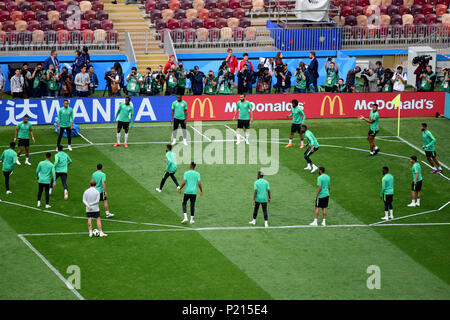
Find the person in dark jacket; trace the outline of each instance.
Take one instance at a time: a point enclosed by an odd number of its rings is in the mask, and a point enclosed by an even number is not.
[[[51,53],[50,57],[49,57],[44,61],[43,70],[47,70],[49,69],[49,65],[51,64],[55,66],[55,69],[59,71],[60,66],[58,58],[57,59],[58,54],[56,50],[52,50]]]
[[[89,95],[92,96],[94,95],[95,90],[97,90],[99,83],[97,75],[94,72],[94,67],[91,65],[90,64],[88,71],[89,76],[90,78],[89,91]]]
[[[81,53],[81,57],[83,60],[88,69],[91,65],[90,56],[88,52],[88,48],[87,47],[83,47]]]
[[[203,79],[205,78],[205,74],[203,72],[199,71],[199,67],[195,65],[193,72],[190,72],[187,77],[190,79],[191,83],[191,88],[194,96],[195,95],[202,95],[203,91]]]
[[[310,52],[309,59],[310,57],[311,61],[307,69],[307,80],[306,89],[308,93],[312,84],[314,88],[314,92],[318,92],[318,90],[317,81],[319,76],[318,69],[318,63],[315,52]]]
[[[84,64],[84,61],[79,50],[76,50],[75,53],[75,59],[72,65],[72,71],[73,79],[75,79],[76,75],[81,72],[81,69]]]
[[[238,94],[244,94],[248,93],[251,94],[252,92],[252,74],[250,70],[248,69],[248,65],[244,65],[242,70],[238,72]]]
[[[345,83],[344,91],[339,91],[342,92],[351,92],[351,86],[355,84],[355,80],[356,76],[357,73],[361,72],[361,68],[356,63],[356,67],[348,71]]]

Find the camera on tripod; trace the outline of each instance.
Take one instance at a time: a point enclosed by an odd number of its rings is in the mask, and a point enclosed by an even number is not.
[[[412,63],[414,65],[423,65],[427,63],[434,58],[430,55],[422,55],[413,58]]]

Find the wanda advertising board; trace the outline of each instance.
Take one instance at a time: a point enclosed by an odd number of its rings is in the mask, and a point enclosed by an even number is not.
[[[392,101],[399,93],[377,93],[339,94],[318,93],[314,94],[288,94],[266,95],[249,95],[245,98],[251,103],[255,119],[285,119],[290,112],[292,99],[296,99],[304,109],[307,118],[350,118],[357,117],[362,114],[367,114],[375,103],[378,104],[379,112],[381,117],[398,117],[398,110],[394,108]],[[232,120],[240,96],[236,95],[220,95],[216,96],[183,96],[188,105],[188,120]],[[445,92],[432,92],[426,93],[414,92],[401,93],[401,117],[422,117],[435,116],[437,112],[443,114],[445,106]]]

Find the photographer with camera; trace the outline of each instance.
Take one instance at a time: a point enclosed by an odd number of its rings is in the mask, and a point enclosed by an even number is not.
[[[208,95],[212,95],[216,94],[217,90],[217,79],[215,76],[213,71],[211,69],[206,77],[205,76],[204,83],[204,93]]]
[[[139,74],[136,67],[132,67],[130,74],[128,75],[126,79],[127,83],[127,88],[128,96],[139,96],[140,92],[141,85],[143,78],[142,80],[142,75]]]
[[[450,68],[444,67],[446,68],[442,68],[441,71],[442,72],[444,77],[443,78],[440,89],[440,91],[449,92],[450,92]]]
[[[72,97],[73,87],[73,78],[71,74],[69,73],[68,68],[64,66],[63,68],[62,66],[62,71],[59,78],[61,85],[61,89],[62,94],[65,98]],[[98,79],[97,82],[98,84]]]
[[[164,90],[165,79],[165,75],[163,72],[163,66],[159,65],[157,70],[152,73],[152,85],[151,83],[152,89],[152,94],[153,96],[157,96],[161,94]]]
[[[107,82],[107,84],[108,92],[109,96],[121,96],[120,91],[120,82],[121,78],[117,71],[115,67],[112,67],[110,71],[106,72],[104,77]]]
[[[393,76],[393,72],[389,69],[385,69],[385,71],[381,79],[380,86],[381,84],[381,92],[392,92],[393,90],[393,83],[394,81]]]
[[[152,72],[150,67],[147,67],[146,70],[144,77],[143,82],[141,93],[145,96],[151,96],[152,94]]]
[[[397,70],[392,77],[394,82],[393,87],[393,91],[396,92],[404,92],[405,88],[405,85],[407,81],[407,74],[403,72],[403,67],[398,65]]]
[[[374,69],[376,76],[377,74],[378,84],[379,90],[377,91],[381,91],[382,87],[381,81],[382,83],[382,78],[385,72],[385,70],[382,65],[382,62],[380,61],[376,61],[375,65],[376,65],[375,71]]]
[[[203,79],[206,77],[204,73],[200,71],[198,66],[195,66],[194,69],[191,69],[187,76],[188,80],[189,78],[191,82],[191,86],[193,94],[194,95],[202,95],[203,91]],[[234,74],[233,77],[234,79]]]
[[[427,65],[426,69],[420,76],[421,80],[420,85],[419,92],[430,92],[434,91],[434,87],[436,79],[436,74],[432,71],[432,67],[431,65]]]
[[[333,58],[328,57],[324,67],[326,72],[326,77],[325,81],[324,86],[326,92],[335,92],[336,90],[336,86],[338,79],[338,66],[335,62]],[[329,62],[329,67],[328,65]]]
[[[177,66],[176,64],[172,64],[170,68],[168,69],[166,74],[165,77],[166,83],[166,87],[165,96],[167,96],[176,95],[177,91]]]
[[[56,98],[58,96],[59,86],[59,75],[58,70],[55,69],[54,65],[49,65],[49,70],[48,68],[46,76],[47,88],[48,96]]]
[[[248,93],[251,94],[252,92],[252,74],[250,70],[249,69],[247,64],[244,64],[242,69],[238,72],[237,76],[238,80],[238,93],[239,95]],[[227,74],[231,75],[231,72]]]
[[[32,95],[32,87],[31,83],[32,77],[31,72],[30,72],[28,67],[28,63],[23,63],[21,73],[24,79],[24,97],[25,99],[31,97]]]
[[[178,67],[176,73],[176,78],[178,79],[177,84],[177,95],[181,95],[181,96],[185,95],[186,87],[186,71],[183,67],[183,62],[179,62],[178,65]]]
[[[355,84],[356,74],[362,71],[358,64],[356,64],[355,68],[349,70],[346,77],[345,86],[344,91],[340,91],[343,92],[350,92],[351,90],[351,86]]]
[[[362,71],[361,76],[364,80],[364,91],[368,89],[368,92],[378,92],[378,77],[373,68],[369,68],[368,70],[366,69]]]
[[[218,92],[220,94],[231,94],[232,92],[232,86],[237,87],[236,83],[234,81],[234,75],[227,70],[224,70],[223,74],[219,77],[218,84],[219,89]]]
[[[306,66],[304,62],[300,62],[294,74],[294,77],[296,77],[296,83],[294,91],[296,93],[306,93],[306,89],[307,77],[305,73],[306,73]]]
[[[432,60],[432,56],[428,55],[420,55],[422,56],[417,56],[413,58],[412,63],[414,66],[418,65],[418,66],[414,72],[416,76],[416,85],[417,91],[421,91],[422,78],[422,74],[426,72],[429,61]]]
[[[36,98],[42,98],[45,94],[43,89],[44,83],[44,74],[43,70],[42,65],[40,62],[34,69],[33,73],[32,74],[32,79],[33,97]]]
[[[280,67],[276,67],[277,78],[277,82],[275,86],[277,93],[289,93],[291,86],[291,79],[292,75],[288,68],[287,64],[285,64]]]
[[[269,68],[265,67],[260,68],[258,75],[256,87],[256,92],[260,94],[269,94],[270,92],[271,87],[272,77],[270,74]]]

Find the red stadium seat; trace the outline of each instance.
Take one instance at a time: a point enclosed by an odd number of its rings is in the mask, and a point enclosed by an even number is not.
[[[227,20],[223,18],[220,18],[216,19],[216,27],[220,29],[221,29],[228,26]]]
[[[364,13],[364,8],[361,6],[357,6],[353,7],[353,15],[356,16],[363,15]]]
[[[88,29],[89,29],[89,22],[86,20],[80,20],[79,23],[79,29],[82,31]]]
[[[431,13],[426,15],[425,14],[426,25],[433,25],[437,23],[437,16],[435,14]]]
[[[388,14],[387,11],[387,7],[382,5],[381,5],[377,8],[379,8],[379,13],[380,15],[384,15]]]
[[[195,42],[196,38],[196,30],[191,28],[185,30],[185,36],[184,41],[187,42]]]
[[[118,41],[118,32],[115,30],[108,30],[107,32],[106,30],[107,39],[107,43],[117,43]]]
[[[157,20],[162,19],[162,15],[160,10],[156,9],[152,11],[151,14],[150,18],[152,23],[155,23]]]
[[[5,45],[6,44],[6,40],[7,36],[5,31],[0,31],[0,43],[1,45]]]
[[[411,12],[409,7],[404,5],[400,5],[402,6],[399,6],[399,15],[403,16],[405,14],[410,14]]]
[[[51,30],[53,27],[51,22],[47,20],[42,20],[44,21],[40,21],[40,29],[44,31],[44,32],[48,30]]]
[[[205,3],[205,9],[212,10],[210,9],[217,8],[217,1],[215,0],[206,0]]]
[[[31,10],[23,12],[23,19],[28,22],[28,21],[35,20],[35,13],[32,11]]]
[[[109,15],[107,11],[105,10],[100,10],[96,12],[96,18],[100,21],[106,20],[109,19]]]
[[[9,20],[10,21],[6,21],[2,22],[2,30],[6,32],[9,32],[15,30],[15,26],[14,22],[13,22]]]
[[[198,18],[201,19],[208,19],[210,15],[210,13],[208,9],[202,9],[198,10]]]
[[[7,11],[6,3],[2,2],[0,2],[0,11]]]
[[[58,44],[65,44],[69,43],[69,32],[66,30],[62,29],[57,31],[57,40]]]
[[[343,6],[341,9],[341,16],[345,17],[351,15],[352,15],[353,11],[351,7],[349,6]]]
[[[422,14],[418,14],[414,15],[414,24],[425,24],[425,16]]]
[[[156,2],[153,0],[147,0],[145,4],[145,9],[147,14],[152,10],[156,9]]]
[[[67,3],[63,1],[60,1],[55,4],[55,6],[57,11],[60,12],[66,11],[68,7]]]
[[[64,11],[60,13],[60,20],[65,21],[71,16],[72,16],[72,13],[68,11]]]
[[[56,10],[56,7],[54,3],[55,2],[47,1],[43,3],[43,10],[48,12],[49,11]]]
[[[24,30],[19,32],[19,42],[22,44],[27,45],[31,44],[32,40],[32,32],[31,32],[28,30]]]
[[[43,10],[43,6],[42,2],[38,1],[36,1],[32,3],[32,11],[36,12],[38,11]]]
[[[426,4],[427,2],[427,0],[415,0],[414,3],[416,5],[420,5],[422,6]]]
[[[218,0],[217,4],[217,8],[224,10],[222,9],[228,8],[228,0]]]
[[[41,11],[36,11],[35,14],[35,19],[40,22],[44,20],[47,20],[47,12],[40,10]]]
[[[203,20],[201,19],[195,18],[197,19],[193,19],[191,23],[192,27],[192,28],[197,29],[202,28],[204,23],[203,24]]]
[[[192,9],[193,7],[193,1],[191,0],[182,0],[181,5],[181,7],[180,8],[184,10]]]
[[[191,21],[188,19],[185,18],[180,20],[180,28],[183,29],[190,29],[191,27]]]
[[[0,11],[0,22],[2,22],[10,20],[10,15],[8,11]]]
[[[77,30],[69,30],[69,42],[72,44],[80,44],[82,40],[81,33],[81,31]]]
[[[92,10],[88,10],[84,12],[84,16],[85,20],[90,21],[97,18],[97,15],[95,11]]]
[[[220,39],[220,29],[216,28],[212,28],[208,30],[208,35],[209,41],[214,42],[221,40]]]
[[[110,20],[104,20],[100,23],[102,23],[102,29],[106,31],[114,29],[113,22]]]
[[[357,0],[357,5],[364,7],[368,5],[370,5],[370,1],[368,0]],[[400,0],[402,1],[404,0]]]
[[[50,45],[52,44],[56,44],[57,40],[57,35],[56,31],[49,29],[51,30],[44,31],[44,41],[45,43]]]
[[[32,31],[36,30],[40,30],[40,26],[39,22],[35,20],[30,20],[32,21],[28,21],[28,30],[32,32]]]
[[[399,10],[397,6],[393,5],[392,5],[387,8],[387,14],[391,16],[392,17],[393,15],[397,15],[399,14]]]
[[[356,26],[357,23],[356,18],[355,16],[351,15],[346,17],[345,18],[345,25],[348,26]]]
[[[426,15],[429,14],[434,13],[434,9],[433,5],[428,4],[424,4],[426,5],[423,5],[422,10],[422,14]]]
[[[64,22],[60,20],[57,20],[53,22],[53,30],[57,31],[60,30],[64,29],[65,27]]]
[[[89,21],[89,30],[90,28],[93,32],[94,31],[98,29],[102,29],[102,25],[100,21],[96,19],[92,19],[94,20]]]
[[[180,25],[179,20],[175,19],[169,19],[167,24],[168,28],[168,29],[172,30],[180,28]]]
[[[158,19],[157,21],[156,19],[155,25],[155,29],[159,31],[160,30],[167,28],[167,21],[166,21],[162,19]]]
[[[170,35],[171,33],[171,37],[174,43],[180,43],[184,41],[184,30],[177,28],[178,29],[171,30]]]
[[[212,8],[210,11],[210,16],[212,19],[216,19],[221,17],[222,13],[222,10],[217,8]]]
[[[163,11],[161,10],[169,9],[169,3],[167,1],[163,0],[158,0],[156,4],[157,9]]]
[[[416,4],[411,7],[411,14],[415,16],[417,14],[422,14],[422,6],[420,5],[416,5]]]
[[[252,0],[241,0],[241,8],[248,10],[252,9],[253,5]]]
[[[88,29],[86,29],[81,31],[82,37],[82,43],[85,44],[89,44],[93,42],[94,36],[93,31]]]
[[[91,9],[95,11],[104,10],[104,6],[102,2],[100,1],[95,1],[93,2],[92,3],[92,7]]]
[[[204,28],[209,29],[215,28],[216,25],[215,24],[216,21],[214,19],[208,18],[206,19],[204,19]]]
[[[180,20],[186,18],[186,14],[185,10],[181,9],[179,9],[174,11],[174,18]]]
[[[169,4],[169,8],[174,11],[180,9],[180,1],[178,0],[170,0]]]
[[[31,10],[31,3],[26,1],[18,3],[18,9],[23,12],[26,11]]]
[[[13,45],[18,45],[19,43],[19,32],[18,32],[14,30],[12,32],[11,30],[7,36],[7,40],[8,44]]]
[[[405,1],[401,0],[392,0],[392,5],[398,6],[403,5],[403,2]]]
[[[240,19],[239,20],[239,27],[244,28],[244,29],[249,27],[251,26],[251,22],[249,18],[242,18]]]
[[[240,0],[229,0],[229,5],[228,7],[232,9],[235,9],[240,8]]]
[[[242,28],[238,27],[234,29],[233,32],[234,37],[234,41],[243,41],[244,39],[244,34],[245,36],[244,29]]]
[[[14,11],[17,11],[18,9],[18,4],[15,2],[8,2],[7,4],[7,8],[10,13]]]
[[[233,17],[234,13],[235,12],[231,9],[227,8],[225,9],[223,9],[222,13],[222,17],[226,19],[228,19],[232,17]]]
[[[238,8],[234,10],[234,17],[239,19],[245,17],[245,10],[242,8]]]
[[[397,14],[398,15],[395,15],[391,16],[391,24],[392,26],[397,25],[402,25],[402,20],[401,16]]]

